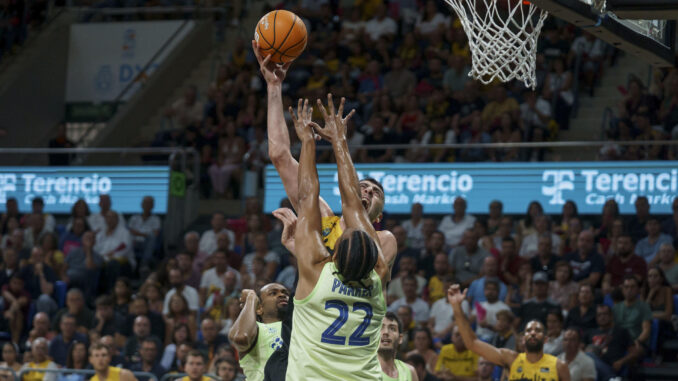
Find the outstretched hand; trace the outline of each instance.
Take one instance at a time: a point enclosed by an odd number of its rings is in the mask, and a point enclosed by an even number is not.
[[[281,237],[281,242],[285,248],[286,248],[293,254],[295,254],[294,249],[296,227],[297,221],[297,217],[291,209],[287,208],[280,208],[272,212],[274,217],[278,218],[283,224],[283,229]]]
[[[355,114],[355,110],[353,110],[345,117],[343,117],[345,99],[342,96],[338,110],[335,113],[335,110],[331,93],[327,95],[329,113],[318,98],[317,103],[325,121],[325,127],[323,128],[314,123],[312,125],[316,132],[323,138],[331,142],[334,142],[346,136],[346,127],[351,117]]]
[[[462,294],[459,284],[454,284],[448,289],[447,298],[450,305],[455,305],[461,306],[462,302],[466,299],[466,294],[469,289],[465,289]]]
[[[270,54],[263,57],[259,49],[258,41],[252,39],[252,47],[256,58],[259,64],[261,73],[268,85],[281,85],[292,62],[289,62],[281,65],[275,63],[270,60]]]
[[[294,125],[296,133],[300,141],[311,140],[315,139],[315,135],[313,129],[312,115],[313,109],[312,107],[308,107],[308,99],[304,100],[302,105],[302,101],[301,97],[298,101],[297,114],[296,116],[293,109],[290,105],[289,109]]]

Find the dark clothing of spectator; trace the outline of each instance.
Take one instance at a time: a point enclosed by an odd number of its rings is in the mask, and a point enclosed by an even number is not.
[[[49,355],[56,364],[62,367],[66,367],[67,356],[71,346],[75,341],[85,343],[87,342],[87,338],[85,335],[76,332],[73,337],[69,342],[66,342],[61,334],[57,336],[50,342],[49,347]]]
[[[395,138],[390,134],[385,132],[378,138],[374,136],[375,135],[370,134],[366,136],[363,145],[387,145],[396,143]],[[387,149],[367,149],[366,153],[368,157],[375,159],[381,157],[386,153]]]
[[[153,311],[149,311],[146,315],[149,319],[151,326],[151,335],[164,340],[165,334],[165,323],[161,315]],[[126,315],[123,325],[121,328],[120,333],[126,337],[130,337],[134,335],[133,330],[134,321],[138,315]],[[159,348],[165,348],[164,347],[157,347]]]
[[[430,254],[423,253],[419,250],[414,249],[410,248],[407,248],[402,251],[397,253],[396,258],[392,270],[392,274],[397,274],[399,270],[399,263],[402,257],[410,257],[415,258],[417,265],[417,270],[424,270],[426,274],[423,276],[427,279],[434,275],[433,266],[433,260],[434,255]],[[420,253],[424,255],[420,259]]]
[[[84,327],[88,329],[91,327],[94,320],[95,315],[93,311],[89,310],[87,307],[83,307],[81,311],[76,315],[74,315],[76,322],[76,327]],[[62,316],[69,313],[67,308],[61,308],[57,313],[52,321],[52,330],[59,332],[60,330],[60,322]]]
[[[620,286],[627,275],[636,275],[640,280],[647,275],[647,262],[641,257],[632,253],[626,262],[622,262],[619,255],[613,256],[609,261],[607,267],[607,272],[611,275],[611,279],[610,283],[612,287],[616,287]]]
[[[614,325],[611,329],[604,330],[599,328],[593,330],[588,336],[585,343],[593,345],[594,351],[598,356],[602,360],[610,366],[616,361],[624,357],[629,347],[633,346],[633,340],[628,331]]]
[[[573,270],[573,280],[578,282],[589,277],[591,273],[596,272],[600,273],[602,280],[602,276],[605,272],[605,265],[604,260],[601,255],[597,253],[594,248],[584,259],[582,259],[578,250],[567,254],[562,258],[569,263]],[[595,287],[598,285],[593,285],[591,286]]]
[[[597,328],[596,317],[596,306],[592,304],[583,315],[579,306],[572,308],[568,313],[564,323],[564,328],[577,328],[585,335],[591,332]]]
[[[69,166],[72,154],[60,154],[52,153],[48,155],[49,157],[49,166]],[[57,137],[50,140],[49,143],[49,148],[71,148],[76,147],[74,143],[65,137]]]
[[[21,276],[24,281],[24,287],[31,295],[31,300],[37,300],[42,293],[40,285],[40,277],[35,271],[34,264],[29,264],[24,267],[21,271]],[[47,282],[54,284],[57,280],[57,276],[53,270],[49,265],[43,264],[43,273]]]
[[[132,372],[149,372],[153,374],[157,377],[157,380],[160,380],[162,376],[164,376],[168,371],[162,367],[159,363],[154,364],[152,368],[148,371],[144,370],[141,362],[137,362],[132,364],[129,368]],[[139,376],[136,378],[140,381],[151,381],[150,377],[143,376]]]
[[[81,289],[85,295],[86,300],[91,300],[95,298],[97,289],[99,285],[98,281],[100,270],[104,265],[104,260],[102,256],[94,251],[92,254],[92,260],[96,266],[95,270],[86,268],[86,255],[83,248],[79,247],[71,250],[65,258],[67,268],[66,273],[70,281],[68,286]]]
[[[109,320],[104,322],[101,329],[100,334],[101,337],[109,335],[114,336],[116,332],[121,332],[121,326],[125,319],[124,317],[119,314],[114,312],[113,317]],[[99,324],[99,320],[95,317],[92,322],[90,329],[94,329]]]
[[[540,271],[546,272],[548,276],[550,281],[555,280],[555,266],[558,261],[563,259],[554,255],[551,255],[550,259],[546,265],[543,264],[538,256],[535,256],[530,259],[530,263],[532,268],[533,273]],[[517,274],[516,270],[513,274]]]
[[[210,361],[211,361],[216,354],[218,348],[223,344],[228,344],[228,338],[222,334],[218,334],[215,339],[211,344],[204,341],[202,341],[197,345],[197,349],[204,353]]]
[[[136,336],[130,336],[127,340],[123,349],[122,357],[124,357],[126,364],[136,363],[141,361],[139,350],[143,339]],[[155,341],[157,348],[162,348],[162,344],[160,340],[155,336],[151,334],[150,338]],[[163,353],[160,353],[156,359],[156,361],[159,360],[159,356]]]
[[[676,223],[673,217],[674,216],[668,216],[662,223],[662,232],[669,235],[673,237],[674,241],[674,247],[678,239],[678,234],[676,228]]]
[[[526,324],[532,320],[540,320],[545,326],[547,316],[549,311],[556,309],[560,310],[561,307],[547,299],[547,300],[540,302],[533,298],[532,298],[522,304],[516,311],[516,315],[521,318],[521,322],[520,331],[524,330]]]
[[[632,238],[634,242],[638,242],[647,235],[647,231],[645,230],[645,226],[648,218],[641,220],[635,215],[628,220],[627,229]]]

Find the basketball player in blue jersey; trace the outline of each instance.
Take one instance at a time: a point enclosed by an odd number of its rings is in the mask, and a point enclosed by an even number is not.
[[[378,242],[378,238],[361,200],[357,176],[351,160],[345,136],[345,124],[352,114],[343,119],[343,99],[337,114],[329,96],[329,113],[320,105],[326,125],[323,129],[311,122],[311,111],[307,101],[298,105],[297,116],[291,110],[296,131],[302,143],[298,179],[298,218],[294,227],[283,219],[286,229],[295,228],[295,251],[298,261],[299,278],[293,302],[295,306],[286,380],[382,380],[381,369],[377,356],[382,320],[386,311],[384,288],[391,274]],[[322,239],[319,197],[319,183],[315,162],[315,140],[311,124],[333,143],[338,169],[339,185],[347,228],[338,240],[333,255],[329,254]]]

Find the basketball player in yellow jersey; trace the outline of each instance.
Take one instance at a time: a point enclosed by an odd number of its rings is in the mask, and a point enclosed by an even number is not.
[[[282,83],[291,64],[277,65],[270,61],[270,56],[264,57],[260,55],[257,43],[253,39],[252,44],[254,53],[259,63],[261,72],[267,84],[268,99],[267,104],[267,128],[269,157],[278,172],[288,197],[294,208],[298,213],[298,199],[300,195],[298,187],[299,164],[291,154],[289,134],[283,111],[282,96]],[[385,201],[383,188],[379,182],[373,179],[363,179],[360,183],[360,194],[363,207],[368,212],[370,222],[377,222],[381,219]],[[319,204],[322,221],[322,233],[325,244],[330,250],[334,250],[336,241],[340,237],[347,226],[345,218],[336,216],[328,204],[320,197]],[[391,232],[385,230],[376,232],[387,264],[392,265],[396,257],[397,247],[395,238]]]
[[[519,353],[515,351],[503,348],[499,349],[478,339],[472,329],[467,318],[461,308],[461,304],[466,298],[466,289],[462,294],[458,285],[454,285],[449,288],[447,298],[454,311],[454,318],[466,347],[489,361],[504,368],[509,370],[509,381],[570,381],[570,375],[567,365],[554,356],[543,353],[543,345],[545,340],[544,325],[536,320],[532,320],[526,325],[524,338],[525,342],[526,353]]]
[[[402,324],[396,314],[392,312],[387,312],[382,322],[381,337],[378,353],[378,357],[382,371],[383,381],[419,381],[414,367],[402,361],[395,359],[399,347],[403,339],[402,328]]]
[[[379,245],[377,236],[361,200],[357,176],[351,161],[345,136],[345,125],[352,113],[343,119],[343,101],[336,115],[330,98],[329,115],[321,104],[325,123],[324,133],[331,139],[337,161],[340,191],[347,228],[337,242],[333,255],[329,254],[322,239],[318,176],[315,164],[315,141],[308,102],[298,104],[297,116],[291,111],[297,135],[302,143],[298,179],[298,218],[294,226],[284,219],[284,236],[295,228],[295,253],[297,257],[299,277],[294,302],[293,324],[286,375],[286,381],[309,380],[381,380],[381,370],[377,356],[381,323],[386,310],[384,288],[390,274]]]
[[[188,353],[186,359],[186,363],[184,369],[187,375],[181,378],[180,381],[212,381],[210,378],[205,376],[207,366],[206,361],[206,356],[201,352],[197,350],[193,350]]]
[[[89,347],[89,361],[96,373],[89,381],[135,381],[137,380],[131,371],[121,368],[110,366],[111,358],[110,352],[108,347],[101,343],[96,343]]]

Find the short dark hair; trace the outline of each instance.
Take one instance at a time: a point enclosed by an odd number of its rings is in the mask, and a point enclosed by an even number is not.
[[[39,204],[44,205],[44,202],[43,198],[38,196],[39,197],[34,197],[32,200],[32,204]]]
[[[494,285],[499,291],[499,281],[495,278],[486,278],[484,284],[484,288],[487,288],[488,285]]]
[[[632,274],[628,274],[624,276],[623,281],[624,282],[626,282],[628,280],[632,280],[635,282],[636,286],[640,286],[640,282],[636,276]]]
[[[375,179],[370,177],[365,177],[367,178],[364,178],[360,181],[367,181],[373,184],[379,188],[384,195],[384,192],[385,194],[384,189],[381,183]]]
[[[374,268],[377,262],[379,254],[377,245],[371,237],[364,231],[355,229],[345,239],[341,239],[335,249],[335,261],[338,272],[347,282],[359,282],[366,278]]]
[[[145,343],[151,343],[154,345],[155,345],[156,350],[159,349],[160,345],[157,341],[150,336],[143,339],[139,342],[139,346],[143,345]]]
[[[106,307],[114,307],[115,305],[115,301],[111,295],[102,295],[98,297],[97,297],[95,301],[95,306],[97,307],[101,306]]]
[[[95,342],[90,346],[88,351],[90,356],[95,351],[104,349],[110,356],[110,348],[106,345],[100,342]]]
[[[396,322],[398,327],[398,332],[401,333],[403,332],[402,327],[402,323],[398,317],[394,312],[388,311],[387,311],[384,317],[384,319],[387,319]]]
[[[598,309],[602,308],[607,310],[610,314],[612,313],[612,309],[609,305],[605,304],[600,304],[595,307]]]
[[[207,363],[206,357],[203,352],[200,351],[195,349],[192,349],[187,355],[186,359],[188,359],[190,357],[200,357],[205,364]]]
[[[215,370],[215,372],[218,372],[218,368],[221,363],[227,362],[237,370],[238,367],[234,359],[233,359],[226,357],[221,357],[217,358],[214,364]]]
[[[75,316],[69,313],[66,313],[61,316],[59,321],[60,323],[64,321],[66,319],[70,319],[68,318],[75,320],[77,325],[77,320]]]
[[[416,283],[418,286],[418,282],[416,276],[412,274],[405,274],[403,277],[402,275],[401,284],[405,281],[412,281]]]
[[[426,361],[421,355],[414,353],[407,356],[406,361],[416,368],[417,367],[422,366],[420,367],[425,367],[426,365]]]

